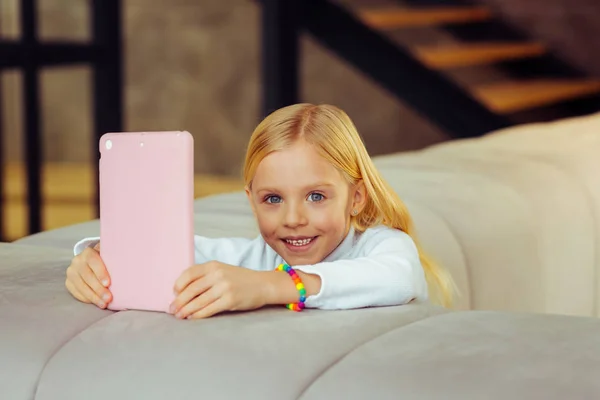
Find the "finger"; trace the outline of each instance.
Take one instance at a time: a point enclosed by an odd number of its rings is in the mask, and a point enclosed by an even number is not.
[[[101,308],[105,308],[107,301],[103,300],[100,295],[93,290],[87,282],[88,280],[92,281],[96,281],[97,286],[101,287],[95,276],[89,267],[82,270],[80,275],[76,275],[73,279],[73,283],[76,289],[86,298],[96,305]],[[87,280],[86,279],[85,276],[87,276]]]
[[[189,284],[197,280],[202,277],[206,274],[207,264],[199,264],[191,267],[184,271],[176,281],[174,285],[174,289],[175,293],[179,293],[183,291]]]
[[[85,300],[83,301],[85,302],[94,304],[100,308],[105,308],[106,304],[98,296],[83,280],[80,276],[73,278],[72,284],[73,284],[75,288]]]
[[[91,250],[86,253],[84,258],[96,277],[98,281],[102,286],[107,287],[110,285],[110,277],[107,270],[105,265],[98,253],[93,250]]]
[[[177,312],[175,316],[182,319],[186,318],[202,309],[220,298],[220,296],[217,291],[213,288],[211,288],[185,305]]]
[[[100,242],[99,242],[92,248],[95,250],[99,252],[100,250]]]
[[[190,284],[178,295],[171,305],[170,312],[174,314],[179,312],[184,307],[190,304],[196,298],[201,296],[211,288],[212,284],[208,279],[204,278],[200,278]]]
[[[207,318],[228,310],[227,304],[225,300],[221,297],[203,307],[194,313],[189,315],[186,319],[198,319]]]
[[[101,284],[105,288],[110,286],[110,277],[105,265],[101,258],[98,256],[96,256],[91,258],[88,262],[89,267],[90,267],[97,279]]]
[[[66,279],[66,287],[70,294],[79,301],[85,303],[91,303],[91,301],[89,300],[78,291],[70,280]]]
[[[82,268],[80,272],[82,279],[87,285],[104,303],[108,303],[111,299],[111,294],[109,290],[102,285],[93,271],[90,266],[85,266],[87,267]]]

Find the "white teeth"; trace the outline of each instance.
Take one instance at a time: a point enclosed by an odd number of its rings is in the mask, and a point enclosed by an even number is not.
[[[301,246],[306,245],[312,241],[312,238],[306,238],[308,239],[296,240],[287,240],[286,238],[286,242],[294,246]]]

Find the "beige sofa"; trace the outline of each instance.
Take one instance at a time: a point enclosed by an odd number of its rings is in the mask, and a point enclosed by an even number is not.
[[[0,344],[0,399],[149,399],[203,397],[209,398],[294,399],[370,398],[385,399],[529,399],[600,398],[600,273],[600,132],[600,114],[562,121],[513,128],[478,139],[447,142],[421,151],[377,157],[376,164],[409,206],[425,248],[452,271],[461,292],[456,310],[443,310],[426,304],[345,311],[308,310],[297,314],[278,307],[247,313],[229,314],[203,321],[179,321],[165,314],[130,311],[116,314],[76,302],[64,290],[64,273],[73,243],[81,237],[98,234],[97,220],[31,236],[0,247],[0,319],[3,329]],[[231,235],[253,237],[258,233],[242,192],[196,200],[195,232],[208,236]]]

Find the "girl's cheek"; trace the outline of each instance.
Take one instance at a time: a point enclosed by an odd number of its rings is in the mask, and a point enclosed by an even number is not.
[[[274,235],[279,227],[278,219],[271,215],[265,216],[257,216],[257,222],[259,229],[262,234],[270,237]]]
[[[327,209],[323,209],[316,212],[311,213],[309,219],[311,224],[316,225],[321,225],[328,230],[338,225],[343,226],[346,222],[343,214],[338,210]]]

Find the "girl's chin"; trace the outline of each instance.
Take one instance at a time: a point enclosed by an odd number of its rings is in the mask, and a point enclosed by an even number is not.
[[[279,254],[285,259],[288,264],[292,266],[297,265],[312,265],[322,261],[322,258],[318,258],[320,257],[316,253],[301,255],[295,253],[285,252],[283,254]]]

